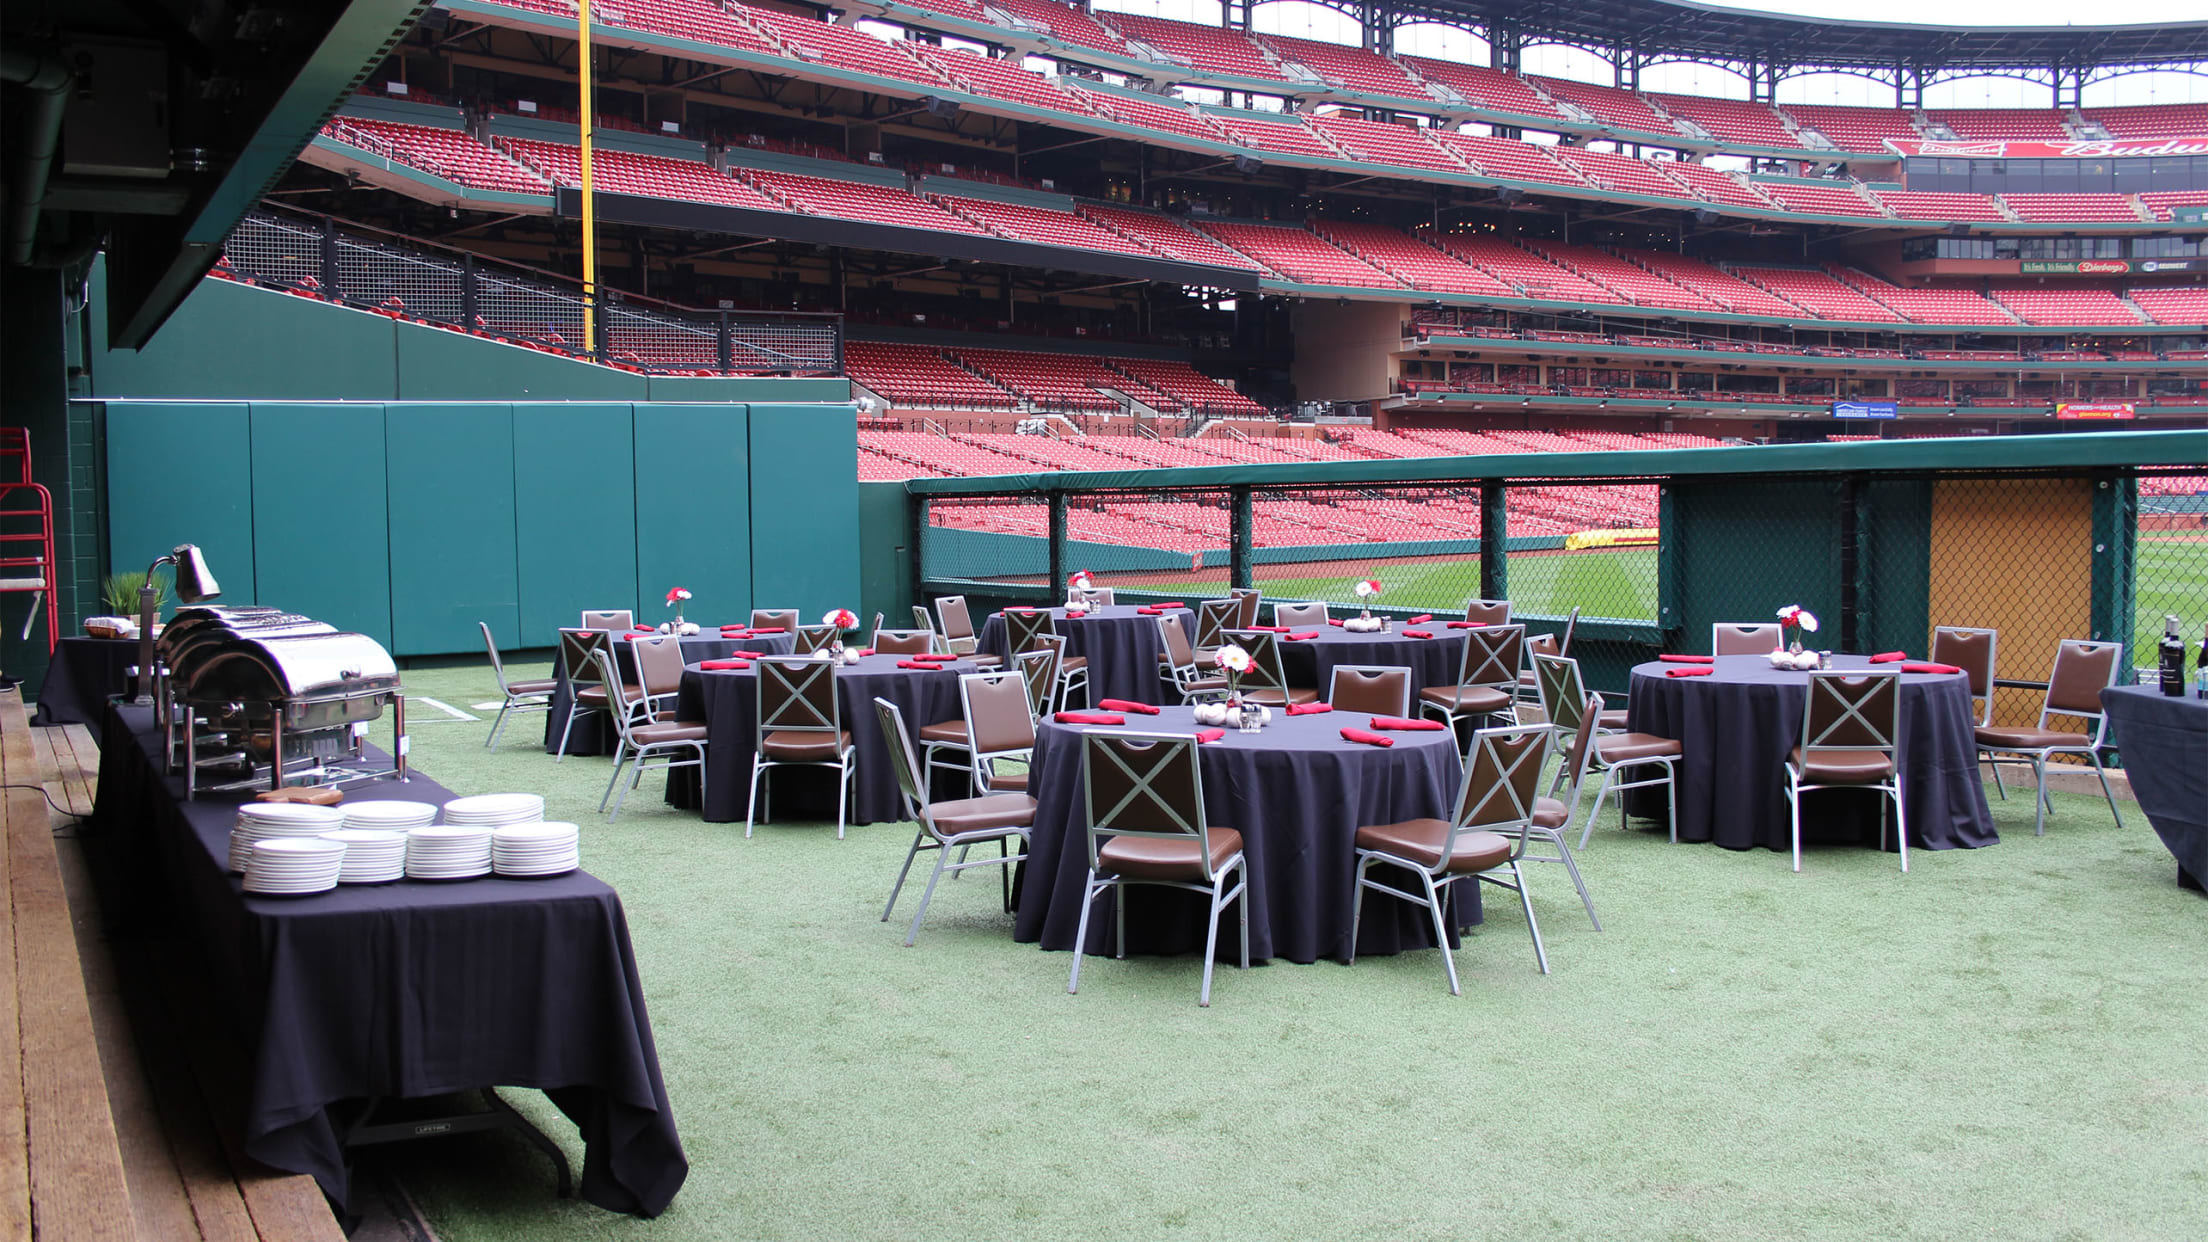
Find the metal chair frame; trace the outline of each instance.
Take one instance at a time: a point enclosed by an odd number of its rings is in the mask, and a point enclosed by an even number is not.
[[[1179,613],[1169,613],[1158,617],[1161,645],[1163,649],[1161,665],[1162,677],[1169,682],[1183,705],[1203,699],[1223,700],[1228,693],[1223,686],[1201,689],[1191,688],[1209,677],[1198,664],[1195,647],[1188,639],[1184,620]]]
[[[1670,840],[1677,843],[1677,795],[1674,756],[1653,756],[1610,763],[1601,757],[1599,740],[1589,747],[1587,759],[1591,769],[1604,774],[1597,797],[1588,814],[1577,849],[1585,850],[1605,802],[1613,792],[1619,795],[1621,830],[1629,826],[1623,794],[1630,790],[1661,785],[1666,789],[1669,809],[1668,824]],[[1587,697],[1582,673],[1576,658],[1555,656],[1536,657],[1537,681],[1541,689],[1543,710],[1560,737],[1579,728],[1581,722],[1575,712],[1584,711]],[[1661,766],[1663,777],[1621,780],[1619,775],[1635,767]],[[1576,808],[1579,781],[1575,780],[1573,797]],[[1595,728],[1600,734],[1598,709]]]
[[[684,767],[698,767],[701,801],[707,778],[705,761],[708,742],[704,738],[651,742],[639,742],[632,732],[640,723],[636,718],[638,705],[628,702],[608,651],[603,650],[592,653],[604,677],[618,739],[613,772],[600,804],[600,812],[608,812],[607,799],[613,799],[607,822],[615,820],[626,797],[638,787],[649,761],[656,756],[665,760],[656,766],[667,771]],[[630,780],[617,799],[613,793],[620,784],[624,764],[630,767]],[[676,756],[681,751],[692,752],[693,758],[679,760]]]
[[[1108,890],[1115,896],[1115,958],[1125,958],[1125,890],[1129,885],[1146,884],[1205,894],[1210,902],[1199,1005],[1209,1007],[1219,920],[1227,904],[1244,897],[1240,910],[1241,969],[1248,970],[1247,856],[1239,850],[1216,868],[1212,866],[1196,738],[1188,735],[1082,730],[1083,794],[1089,862],[1068,990],[1076,994],[1094,900]],[[1165,840],[1194,839],[1205,883],[1099,874],[1102,839],[1122,835]],[[1106,765],[1130,785],[1110,806],[1098,807],[1097,769]],[[1188,790],[1188,805],[1180,805],[1155,783],[1168,774],[1175,776],[1175,788]]]
[[[559,632],[559,666],[565,673],[570,687],[570,703],[555,753],[555,763],[563,763],[574,722],[579,715],[611,709],[586,706],[580,702],[580,691],[587,686],[597,684],[598,668],[591,658],[593,652],[601,649],[611,655],[611,642],[607,631],[579,629],[571,630],[564,629]]]
[[[1930,658],[1931,662],[1963,667],[1971,686],[1971,694],[1976,710],[1975,727],[1992,726],[1993,693],[1998,665],[1998,629],[1977,627],[1939,626],[1934,628]],[[1983,669],[1974,670],[1951,659],[1943,659],[1942,643],[1942,639],[1949,636],[1967,639],[1983,636],[1987,639]],[[1995,773],[1998,785],[1998,770],[1996,766]]]
[[[822,733],[841,739],[840,694],[836,676],[838,666],[835,661],[772,657],[756,660],[757,690],[754,748],[747,803],[746,838],[752,836],[764,775],[771,812],[771,770],[780,766],[832,767],[838,770],[837,839],[845,838],[848,801],[855,772],[855,743],[842,747],[835,760],[786,761],[766,759],[765,745],[768,735],[775,732]],[[806,696],[823,678],[827,682],[825,710]]]
[[[806,656],[829,647],[840,639],[841,630],[833,625],[820,624],[816,625],[800,625],[796,627],[793,648],[794,655]]]
[[[911,607],[915,629],[926,632],[930,637],[930,652],[949,654],[949,649],[928,610],[925,606],[916,604]]]
[[[494,676],[501,693],[501,705],[485,743],[486,747],[494,750],[510,713],[550,712],[552,690],[517,692],[506,676],[500,651],[487,623],[479,622]]]
[[[1491,624],[1466,630],[1456,685],[1461,688],[1486,688],[1503,692],[1511,698],[1512,705],[1487,715],[1509,719],[1514,726],[1518,721],[1515,705],[1519,689],[1520,665],[1523,659],[1524,626],[1520,624]],[[1428,702],[1420,701],[1421,714],[1436,713],[1453,731],[1458,721],[1480,713],[1463,713]]]
[[[1071,693],[1077,687],[1081,690],[1085,706],[1093,699],[1089,672],[1086,666],[1067,668],[1066,648],[1068,641],[1065,635],[1049,632],[1035,635],[1032,640],[1038,647],[1053,651],[1056,658],[1056,683],[1055,696],[1059,708],[1063,709],[1070,700]]]
[[[679,636],[669,634],[631,640],[629,644],[638,675],[638,686],[641,692],[639,703],[632,705],[632,713],[650,718],[671,707],[661,702],[679,697],[682,674],[685,666]]]
[[[1556,846],[1555,855],[1526,855],[1524,861],[1557,862],[1565,866],[1596,931],[1602,930],[1598,916],[1568,840],[1570,823],[1577,814],[1586,776],[1591,767],[1603,699],[1599,694],[1586,693],[1577,701],[1558,699],[1558,709],[1552,716],[1544,700],[1544,715],[1552,734],[1552,747],[1561,759],[1548,784],[1545,796],[1559,800],[1567,810],[1564,822],[1552,828],[1529,821],[1527,830]],[[1559,661],[1561,657],[1539,656],[1540,661]]]
[[[2038,748],[1977,745],[1976,754],[1992,769],[2001,798],[2007,800],[1999,775],[2000,763],[2029,765],[2034,771],[2036,792],[2035,835],[2044,835],[2045,818],[2052,805],[2046,785],[2046,761],[2056,754],[2082,754],[2092,763],[2118,828],[2123,822],[2099,754],[2106,744],[2108,721],[2105,711],[2054,707],[2052,701],[2063,660],[2098,657],[2114,647],[2104,687],[2117,685],[2123,669],[2121,644],[2069,639],[2061,640],[2036,728],[2046,730],[2051,717],[2060,716],[2091,721],[2094,729],[2076,742]]]
[[[1226,641],[1242,647],[1251,657],[1251,669],[1240,675],[1239,691],[1245,699],[1254,694],[1277,693],[1283,707],[1293,701],[1285,674],[1278,635],[1267,631],[1245,630],[1230,630],[1225,632]]]
[[[1905,805],[1900,784],[1901,772],[1897,743],[1900,706],[1900,669],[1810,671],[1804,707],[1800,751],[1804,767],[1821,751],[1883,751],[1892,766],[1890,780],[1874,783],[1813,784],[1803,780],[1803,767],[1789,761],[1785,766],[1786,794],[1789,805],[1793,871],[1801,871],[1801,794],[1824,789],[1875,789],[1891,798],[1902,873],[1909,869]],[[1879,847],[1883,852],[1888,823],[1882,798]]]
[[[1239,599],[1199,600],[1196,616],[1196,630],[1193,640],[1195,655],[1200,660],[1226,642],[1224,635],[1230,629],[1243,628],[1237,624],[1240,608]]]
[[[962,713],[969,726],[968,771],[974,797],[996,789],[993,764],[1000,759],[1013,759],[1031,763],[1035,741],[1034,732],[1036,721],[1024,673],[1018,669],[963,674],[958,678]],[[983,732],[976,724],[976,694],[1009,682],[1017,682],[1020,686],[1023,706],[1027,708],[1025,744],[984,750],[981,741]]]
[[[1011,913],[1011,867],[1025,861],[1033,824],[949,834],[940,829],[933,818],[934,805],[920,795],[917,762],[912,751],[911,736],[895,703],[878,697],[874,701],[898,779],[900,795],[907,817],[917,824],[916,834],[884,909],[881,921],[888,922],[915,860],[923,849],[936,851],[937,860],[905,938],[906,947],[912,947],[938,885],[946,874],[954,876],[973,867],[1000,866],[1004,910]],[[1000,844],[1000,857],[968,861],[968,846],[994,839]],[[1008,845],[1015,836],[1022,842],[1021,852],[1013,854]],[[958,861],[952,861],[951,850],[959,849]]]
[[[1427,909],[1443,956],[1452,995],[1461,995],[1460,982],[1449,941],[1441,894],[1451,884],[1467,877],[1518,893],[1542,975],[1550,972],[1522,866],[1538,781],[1549,751],[1551,732],[1547,725],[1521,726],[1477,730],[1465,759],[1460,786],[1438,860],[1431,866],[1385,850],[1358,848],[1353,894],[1353,915],[1347,964],[1355,964],[1356,936],[1365,892],[1368,888]],[[1460,835],[1470,832],[1492,832],[1512,838],[1516,844],[1507,859],[1486,871],[1450,875],[1449,869]],[[1367,873],[1381,862],[1418,875],[1422,889],[1414,891],[1375,881]],[[1507,870],[1509,880],[1497,873]]]
[[[1015,663],[1023,679],[1028,696],[1031,718],[1038,720],[1057,711],[1057,667],[1060,653],[1054,648],[1046,647],[1037,650],[1021,653],[1015,657]]]

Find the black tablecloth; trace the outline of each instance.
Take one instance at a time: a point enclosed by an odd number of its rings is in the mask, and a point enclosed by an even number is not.
[[[36,725],[46,726],[73,723],[95,724],[103,719],[107,700],[130,690],[126,669],[136,663],[140,645],[138,640],[81,637],[64,637],[57,643],[37,697]]]
[[[1241,832],[1249,868],[1250,955],[1304,963],[1347,955],[1355,864],[1352,840],[1358,826],[1444,815],[1461,777],[1461,760],[1449,731],[1394,733],[1395,746],[1382,748],[1342,741],[1340,728],[1367,726],[1371,716],[1347,711],[1288,718],[1276,710],[1271,726],[1253,736],[1230,730],[1222,741],[1200,746],[1207,822]],[[1030,784],[1039,804],[1016,917],[1015,939],[1069,951],[1075,942],[1087,867],[1086,818],[1078,728],[1045,723],[1039,731]],[[1138,885],[1127,892],[1130,952],[1177,954],[1202,951],[1209,903],[1199,895]],[[1365,903],[1359,953],[1387,953],[1434,944],[1430,915],[1409,904],[1375,896]],[[1125,732],[1191,733],[1196,728],[1189,708],[1167,707],[1157,716],[1129,716]],[[1087,943],[1093,951],[1110,953],[1114,915],[1110,898],[1096,901]],[[1475,885],[1461,884],[1454,927],[1480,921]],[[1239,941],[1230,928],[1217,941],[1222,959],[1239,956]],[[1399,875],[1385,882],[1417,884]]]
[[[250,1060],[251,1094],[242,1104],[245,1151],[274,1168],[313,1175],[333,1201],[345,1202],[348,1177],[332,1107],[372,1097],[424,1097],[486,1086],[540,1087],[578,1126],[587,1147],[580,1192],[610,1210],[657,1215],[679,1190],[689,1170],[666,1095],[621,902],[611,888],[585,873],[537,879],[347,886],[308,897],[249,897],[226,869],[228,841],[240,795],[210,795],[183,803],[180,779],[162,775],[151,710],[116,706],[105,717],[93,834],[96,850],[134,909],[160,908],[204,949],[218,994],[207,999],[234,1020]],[[452,795],[433,781],[419,776],[353,787],[347,801],[390,799],[443,803]]]
[[[1773,669],[1764,655],[1718,657],[1711,676],[1669,677],[1666,671],[1683,666],[1652,661],[1632,669],[1627,727],[1681,741],[1685,755],[1676,765],[1680,841],[1713,841],[1727,848],[1791,850],[1789,817],[1782,766],[1800,737],[1808,674]],[[1911,845],[1935,850],[1997,843],[1976,760],[1967,678],[1960,674],[1902,674],[1897,752]],[[1877,839],[1880,793],[1829,790],[1810,793],[1803,803],[1803,839]],[[1661,819],[1666,808],[1661,788],[1632,793],[1632,811]],[[1871,669],[1865,656],[1833,656],[1835,669]]]
[[[1093,609],[1081,618],[1068,618],[1063,608],[1051,608],[1057,633],[1066,638],[1066,656],[1087,658],[1090,704],[1107,697],[1156,704],[1167,702],[1157,658],[1164,650],[1158,627],[1159,616],[1141,614],[1135,605],[1115,605]],[[987,617],[979,636],[979,651],[1010,659],[1008,632],[1002,613]],[[1184,628],[1193,642],[1194,613],[1180,608]]]
[[[1427,687],[1455,685],[1460,669],[1464,639],[1461,631],[1446,630],[1442,621],[1408,627],[1396,620],[1389,631],[1376,633],[1352,633],[1335,626],[1296,627],[1295,632],[1319,631],[1314,639],[1278,643],[1285,675],[1290,686],[1318,688],[1324,695],[1330,688],[1333,669],[1339,665],[1407,666],[1412,672],[1412,711],[1415,715],[1418,693]],[[1435,636],[1428,639],[1403,637],[1403,628],[1423,630]]]
[[[685,664],[695,664],[703,660],[723,658],[737,651],[789,654],[794,648],[794,636],[785,632],[744,639],[721,638],[718,634],[690,636],[680,640]],[[610,718],[602,711],[577,718],[568,737],[565,753],[573,755],[610,754],[616,740]],[[555,663],[555,689],[551,697],[544,746],[547,753],[559,753],[559,741],[573,695],[565,669]],[[636,676],[632,645],[617,636],[613,644],[617,662],[627,676]]]
[[[923,725],[961,718],[957,675],[981,671],[969,661],[947,661],[940,670],[899,669],[900,656],[877,654],[837,672],[842,727],[852,734],[856,764],[849,821],[856,824],[905,820],[895,773],[872,699],[883,697],[900,707],[908,731],[916,735]],[[756,741],[757,673],[753,670],[691,670],[685,674],[677,707],[680,719],[705,721],[709,729],[705,796],[701,808],[695,768],[674,770],[668,775],[667,800],[680,808],[700,809],[706,822],[740,822],[746,818],[749,782]],[[783,767],[772,771],[772,819],[834,819],[836,774],[832,769]],[[939,782],[936,797],[951,796]]]
[[[2114,744],[2120,749],[2125,771],[2142,811],[2180,865],[2181,879],[2195,887],[2208,878],[2208,700],[2162,696],[2156,686],[2117,686],[2102,690],[2101,701],[2109,717]]]

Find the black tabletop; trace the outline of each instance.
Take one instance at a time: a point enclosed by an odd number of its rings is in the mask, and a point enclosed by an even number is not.
[[[1279,642],[1284,674],[1291,686],[1318,688],[1323,694],[1330,689],[1333,668],[1343,665],[1397,666],[1411,668],[1413,712],[1419,691],[1429,687],[1454,685],[1460,670],[1464,640],[1462,630],[1447,630],[1443,621],[1411,626],[1397,619],[1385,632],[1355,633],[1333,625],[1293,627],[1292,633],[1316,633],[1311,639]],[[1405,629],[1432,634],[1430,638],[1406,637]]]
[[[583,871],[559,877],[354,885],[304,897],[247,896],[227,867],[227,841],[242,795],[209,795],[182,802],[181,779],[164,776],[150,710],[115,706],[106,716],[93,832],[96,852],[139,909],[162,908],[201,944],[218,992],[207,1000],[233,1020],[250,1060],[250,1097],[240,1103],[245,1151],[274,1168],[313,1175],[333,1201],[345,1202],[348,1178],[333,1109],[365,1098],[434,1096],[483,1086],[539,1087],[576,1123],[587,1147],[580,1191],[602,1208],[651,1216],[667,1207],[688,1170],[663,1082],[621,901],[611,888]],[[348,790],[347,801],[394,799],[443,804],[452,794],[419,774],[409,781],[381,780]]]
[[[961,718],[957,676],[981,670],[968,661],[947,661],[938,669],[899,669],[903,657],[877,654],[837,670],[841,726],[852,735],[856,765],[849,821],[854,824],[902,821],[905,816],[894,770],[873,701],[880,696],[898,705],[908,729],[916,734],[923,725]],[[706,822],[740,822],[746,818],[753,757],[756,749],[757,673],[752,669],[708,670],[692,668],[685,674],[677,706],[680,719],[705,721],[710,731],[702,802],[694,768],[670,772],[666,799],[675,806],[700,809]],[[833,770],[779,767],[772,776],[772,819],[834,820],[836,788]],[[936,797],[949,796],[939,786]]]
[[[1717,657],[1709,676],[1669,676],[1670,671],[1694,666],[1651,661],[1632,669],[1628,728],[1680,740],[1685,754],[1676,766],[1680,841],[1713,841],[1727,848],[1790,850],[1790,819],[1784,795],[1783,764],[1800,737],[1808,674],[1772,668],[1764,655]],[[1978,771],[1968,681],[1962,674],[1902,674],[1898,754],[1911,846],[1933,849],[1982,846],[1998,842]],[[1877,840],[1880,795],[1870,791],[1815,791],[1804,804],[1804,839]],[[1663,790],[1638,790],[1630,804],[1635,813],[1663,816]],[[1837,669],[1874,668],[1863,656],[1837,655],[1832,662]]]
[[[1449,731],[1391,733],[1395,745],[1383,749],[1342,740],[1340,729],[1369,725],[1370,715],[1340,711],[1289,718],[1276,710],[1271,726],[1253,735],[1230,730],[1221,741],[1200,746],[1207,822],[1240,831],[1249,865],[1248,897],[1251,955],[1305,963],[1347,956],[1354,871],[1353,837],[1358,826],[1442,816],[1457,788],[1462,762]],[[1039,804],[1016,917],[1015,939],[1069,951],[1075,942],[1088,860],[1078,728],[1045,723],[1039,730],[1030,784]],[[1150,953],[1201,952],[1208,906],[1202,896],[1138,885],[1127,892],[1129,951]],[[1430,917],[1406,902],[1366,901],[1358,953],[1388,953],[1434,943]],[[1129,715],[1122,731],[1188,734],[1196,730],[1190,708],[1166,707],[1156,716]],[[1098,901],[1087,941],[1091,947],[1112,945],[1112,902]],[[1479,922],[1477,893],[1458,884],[1456,926]],[[1222,934],[1220,954],[1239,955],[1236,937]]]
[[[138,639],[112,639],[77,636],[59,639],[37,696],[36,724],[44,726],[74,723],[92,724],[102,720],[107,699],[129,691],[126,669],[136,664],[140,645]]]
[[[565,754],[592,755],[611,753],[615,739],[610,719],[602,712],[584,715],[567,728],[572,692],[565,669],[555,664],[554,678],[556,686],[550,700],[544,745],[547,753],[561,753],[562,732],[566,730]],[[723,638],[717,631],[681,638],[680,643],[685,662],[692,665],[704,660],[722,658],[739,651],[786,655],[794,649],[794,635],[785,632],[764,634],[748,638]],[[613,644],[617,661],[625,673],[633,677],[636,669],[630,643],[617,635]]]
[[[2208,699],[2163,696],[2156,686],[2116,686],[2103,689],[2100,700],[2108,714],[2114,742],[2121,752],[2125,771],[2143,813],[2179,863],[2182,878],[2190,878],[2196,886],[2208,877]]]
[[[1154,704],[1167,701],[1157,659],[1164,649],[1158,626],[1160,615],[1144,615],[1136,605],[1111,605],[1092,609],[1080,617],[1069,617],[1063,607],[1050,609],[1056,632],[1066,638],[1066,656],[1087,658],[1091,703],[1108,697]],[[978,639],[979,651],[1009,659],[1008,632],[1001,612],[986,619]],[[1177,608],[1189,635],[1193,638],[1193,612]]]

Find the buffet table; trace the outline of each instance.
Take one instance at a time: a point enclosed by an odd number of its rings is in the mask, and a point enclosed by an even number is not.
[[[693,665],[703,660],[723,658],[738,651],[784,655],[794,650],[794,635],[784,632],[744,638],[724,638],[716,633],[683,637],[680,641],[684,662]],[[578,717],[568,737],[565,753],[573,755],[609,754],[614,748],[614,730],[610,718],[602,711]],[[572,690],[566,669],[555,660],[554,674],[555,688],[551,696],[544,743],[546,753],[560,753],[559,740],[572,700]],[[632,645],[617,634],[613,642],[616,662],[628,678],[637,676]]]
[[[2199,890],[2208,878],[2208,700],[2162,696],[2157,686],[2112,686],[2101,691],[2101,702],[2109,718],[2113,742],[2121,751],[2125,772],[2142,811],[2179,864],[2179,884]]]
[[[216,990],[207,1000],[234,1023],[249,1060],[250,1097],[239,1102],[246,1153],[277,1169],[311,1174],[339,1205],[349,1192],[342,1117],[362,1100],[434,1096],[501,1084],[542,1089],[578,1126],[587,1149],[580,1192],[602,1208],[652,1217],[669,1204],[689,1171],[662,1079],[621,901],[610,887],[582,871],[558,877],[354,885],[304,897],[249,897],[227,868],[227,841],[241,793],[182,800],[181,779],[164,775],[151,710],[115,705],[105,713],[96,809],[88,828],[91,846],[133,911],[159,911],[160,924],[198,941]],[[352,787],[346,800],[395,799],[443,804],[451,794],[418,775]]]
[[[127,669],[137,664],[140,640],[73,636],[58,640],[37,696],[36,725],[47,726],[75,723],[96,724],[103,718],[107,699],[129,692]]]
[[[1714,841],[1725,848],[1790,850],[1790,817],[1784,793],[1783,765],[1800,736],[1807,691],[1807,673],[1774,669],[1763,655],[1718,656],[1713,665],[1691,666],[1652,661],[1632,669],[1627,728],[1679,740],[1684,752],[1676,767],[1679,841]],[[1984,846],[1998,841],[1979,775],[1967,678],[1962,674],[1902,674],[1897,750],[1911,845],[1931,849]],[[1804,839],[1877,839],[1880,793],[1830,790],[1810,793],[1804,803]],[[1633,814],[1663,817],[1665,793],[1659,788],[1634,791],[1628,802]],[[1834,670],[1871,669],[1867,656],[1834,655]],[[1708,676],[1669,676],[1670,669],[1713,667]]]
[[[1460,782],[1461,762],[1453,734],[1446,730],[1391,733],[1395,745],[1383,748],[1344,741],[1342,727],[1366,728],[1372,718],[1364,713],[1330,712],[1291,718],[1275,711],[1271,725],[1254,735],[1235,731],[1199,747],[1207,822],[1240,831],[1249,868],[1247,893],[1251,957],[1304,963],[1348,956],[1356,827],[1445,815]],[[1086,728],[1045,723],[1039,728],[1029,787],[1039,802],[1018,900],[1014,939],[1070,951],[1077,937],[1088,860],[1080,735]],[[1202,951],[1208,905],[1202,895],[1135,885],[1126,891],[1129,952],[1175,954]],[[1431,917],[1405,901],[1366,901],[1357,952],[1385,954],[1434,944]],[[1190,708],[1166,707],[1156,716],[1129,715],[1125,726],[1106,726],[1110,731],[1191,734],[1196,728]],[[1105,953],[1113,942],[1113,902],[1095,902],[1087,943]],[[1457,883],[1452,928],[1480,921],[1477,885]],[[1237,937],[1223,933],[1219,953],[1239,955]]]
[[[1097,607],[1078,617],[1069,617],[1063,607],[1049,609],[1057,633],[1066,638],[1065,656],[1087,658],[1090,704],[1110,697],[1158,705],[1167,700],[1157,657],[1165,651],[1159,631],[1159,615],[1143,615],[1134,604]],[[1002,613],[989,615],[978,637],[978,651],[1009,661],[1009,636]],[[1194,637],[1194,612],[1182,608],[1169,610],[1179,614],[1192,642]]]

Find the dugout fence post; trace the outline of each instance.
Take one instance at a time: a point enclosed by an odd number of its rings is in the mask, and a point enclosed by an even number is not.
[[[2091,638],[2097,641],[2114,641],[2124,644],[2129,662],[2126,672],[2152,655],[2131,649],[2135,646],[2136,574],[2138,511],[2136,470],[2130,469],[2096,471],[2093,476],[2092,511],[2092,562]]]
[[[1507,492],[1503,480],[1491,478],[1480,480],[1481,511],[1480,534],[1480,597],[1487,599],[1508,599],[1508,545]]]
[[[1861,650],[1860,635],[1869,628],[1863,624],[1863,611],[1870,594],[1864,579],[1869,563],[1863,544],[1872,524],[1866,511],[1868,500],[1859,475],[1849,474],[1841,478],[1836,499],[1840,537],[1839,630],[1840,651]]]
[[[1249,484],[1230,486],[1230,554],[1229,577],[1233,588],[1251,588],[1254,584],[1254,571],[1252,550],[1254,545],[1254,510],[1253,489]]]
[[[1047,580],[1045,586],[1046,604],[1051,593],[1059,590],[1068,572],[1065,557],[1068,527],[1066,494],[1054,488],[1047,495],[1048,520]]]

